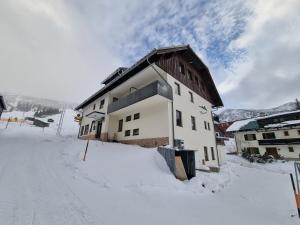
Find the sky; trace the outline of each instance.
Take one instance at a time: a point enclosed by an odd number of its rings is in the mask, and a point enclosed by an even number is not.
[[[185,44],[189,44],[209,68],[226,108],[270,108],[300,98],[300,0],[294,0],[177,0],[170,1],[160,0],[125,0],[121,1],[107,0],[0,0],[0,92],[7,92],[79,103],[101,88],[101,81],[119,66],[129,67],[154,48]]]

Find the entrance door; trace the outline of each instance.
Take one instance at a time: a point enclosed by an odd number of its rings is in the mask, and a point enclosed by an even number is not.
[[[266,149],[266,153],[267,155],[271,155],[276,159],[280,158],[279,157],[279,155],[277,149],[278,148],[271,147],[267,147]]]
[[[102,126],[102,122],[98,121],[97,125],[97,129],[95,138],[100,139],[101,135]]]

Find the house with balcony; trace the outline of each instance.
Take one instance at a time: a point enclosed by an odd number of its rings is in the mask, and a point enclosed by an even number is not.
[[[0,95],[0,119],[1,117],[2,113],[5,109],[6,111],[6,107],[3,96]]]
[[[178,149],[195,151],[195,160],[196,168],[200,168],[204,164],[208,166],[218,166],[218,155],[216,149],[216,141],[212,115],[212,108],[224,106],[207,67],[195,53],[189,45],[155,49],[142,58],[129,68],[121,67],[116,70],[103,81],[104,87],[80,104],[75,108],[83,113],[78,137],[82,139],[88,138],[138,145],[146,147],[170,146]]]
[[[275,114],[267,116],[244,120],[234,122],[226,131],[233,133],[235,138],[238,153],[247,152],[251,154],[256,154],[265,155],[263,154],[271,155],[275,158],[284,157],[282,158],[293,160],[300,160],[300,109],[295,111],[287,112]]]

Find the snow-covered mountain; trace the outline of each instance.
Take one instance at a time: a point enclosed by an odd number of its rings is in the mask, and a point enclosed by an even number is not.
[[[297,108],[297,103],[295,102],[291,102],[284,104],[274,108],[266,109],[226,109],[218,113],[220,121],[224,122],[226,121],[227,122],[239,120],[252,118],[260,116],[271,115],[271,114],[283,112],[296,110]]]
[[[67,102],[48,99],[35,97],[24,96],[16,94],[10,93],[4,93],[6,92],[2,93],[4,97],[8,112],[9,111],[19,111],[26,112],[31,111],[35,112],[39,111],[43,109],[54,109],[58,110],[65,109],[72,109],[78,104],[74,103],[71,103]]]

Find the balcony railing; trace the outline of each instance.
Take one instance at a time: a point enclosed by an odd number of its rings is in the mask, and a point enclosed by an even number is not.
[[[260,140],[258,141],[259,145],[299,145],[300,143],[300,138],[291,138],[287,139],[270,139]]]
[[[157,80],[142,88],[137,90],[134,92],[124,97],[123,97],[116,101],[108,105],[108,113],[111,113],[126,107],[143,100],[156,95],[159,95],[171,100],[173,99],[172,90],[167,85],[162,82]]]

